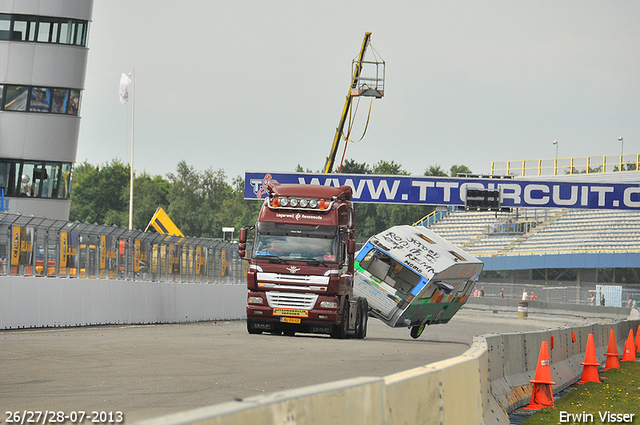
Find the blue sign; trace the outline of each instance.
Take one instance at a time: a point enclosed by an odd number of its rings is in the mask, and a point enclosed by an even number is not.
[[[271,178],[282,184],[290,183],[311,184],[340,187],[345,184],[353,188],[353,202],[376,203],[465,206],[466,192],[469,188],[500,189],[502,207],[567,208],[640,210],[640,183],[614,183],[539,181],[528,181],[516,179],[465,178],[381,175],[322,174],[300,173],[280,173],[246,172],[244,199],[259,199],[267,196],[266,185]]]

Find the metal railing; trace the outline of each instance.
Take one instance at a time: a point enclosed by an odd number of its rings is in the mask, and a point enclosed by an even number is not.
[[[421,225],[425,227],[429,227],[434,224],[441,219],[447,216],[451,212],[457,208],[454,206],[448,206],[446,210],[442,209],[437,209],[433,211],[421,219],[411,225],[416,226]]]
[[[523,235],[533,230],[537,226],[538,222],[534,221],[527,221],[515,222],[511,220],[508,220],[495,223],[486,227],[486,234],[491,235]]]
[[[633,171],[640,170],[640,154],[626,154],[618,155],[546,159],[521,160],[509,161],[493,161],[491,165],[491,174],[500,174],[516,176],[547,176],[562,175],[603,173],[623,171]]]
[[[39,276],[51,276],[72,278],[137,280],[159,282],[194,283],[223,283],[242,284],[246,282],[247,263],[238,256],[237,243],[216,239],[169,236],[111,226],[25,216],[17,214],[0,213],[0,275]]]

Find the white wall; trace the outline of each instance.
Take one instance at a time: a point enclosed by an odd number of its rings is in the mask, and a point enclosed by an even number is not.
[[[1,276],[0,281],[0,329],[117,324],[168,323],[215,320],[245,319],[246,286],[225,284],[188,284],[90,279],[48,278],[39,277]]]

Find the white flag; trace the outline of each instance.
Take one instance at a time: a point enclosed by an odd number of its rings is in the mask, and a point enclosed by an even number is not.
[[[125,74],[123,73],[121,77],[120,82],[119,92],[120,102],[123,104],[127,104],[129,95],[128,89],[129,85],[132,81],[130,77],[132,73]]]

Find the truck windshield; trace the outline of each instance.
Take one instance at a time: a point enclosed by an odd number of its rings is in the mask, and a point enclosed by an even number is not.
[[[259,222],[257,226],[254,246],[253,257],[276,258],[293,261],[315,261],[323,263],[336,263],[339,258],[337,228],[328,226],[313,226]]]

